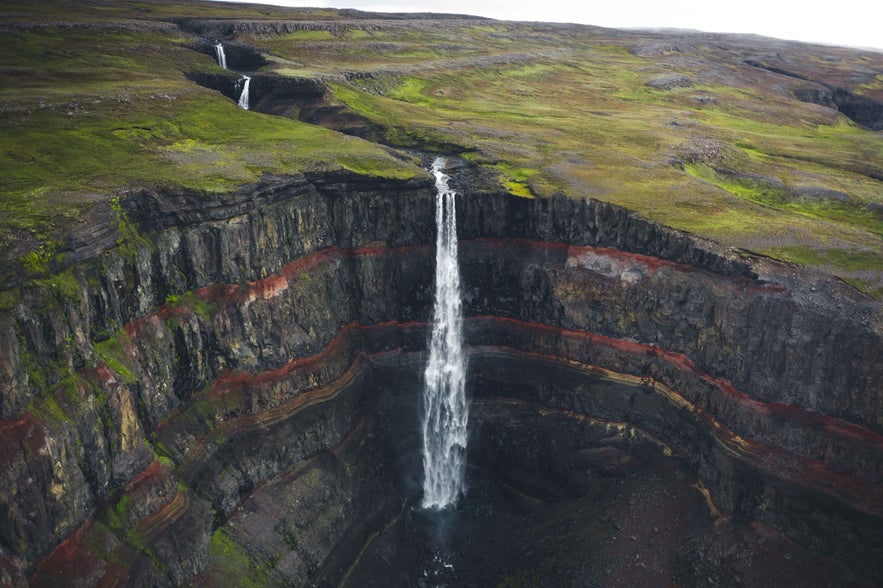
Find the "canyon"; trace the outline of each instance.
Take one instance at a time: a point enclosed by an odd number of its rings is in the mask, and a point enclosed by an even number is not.
[[[880,56],[874,53],[723,35],[642,32],[432,15],[413,16],[138,1],[138,9],[91,1],[49,23],[23,2],[2,23],[21,56],[2,75],[20,85],[21,96],[0,93],[3,179],[0,290],[0,586],[51,586],[823,585],[872,586],[883,583],[883,339],[881,244]],[[462,497],[443,510],[423,500],[420,416],[436,293],[436,185],[429,166],[439,156],[454,192],[465,381],[469,417]]]
[[[214,583],[224,558],[247,555],[274,562],[262,572],[271,583],[298,583],[336,575],[322,564],[344,539],[363,542],[405,504],[391,449],[397,432],[380,408],[394,382],[419,381],[433,295],[434,188],[430,180],[390,181],[339,173],[277,178],[211,201],[174,192],[140,192],[120,203],[126,222],[138,226],[138,237],[67,268],[64,284],[24,285],[15,307],[4,315],[3,410],[3,562],[10,579],[29,571],[31,584],[100,583],[121,577],[140,584]],[[878,579],[881,520],[881,343],[875,305],[840,284],[765,260],[749,260],[636,217],[621,208],[593,200],[516,198],[484,183],[481,171],[460,163],[448,171],[457,190],[470,399],[478,411],[473,459],[512,479],[544,479],[572,489],[617,474],[619,459],[648,450],[680,463],[699,480],[719,516],[761,526],[853,570],[859,579]],[[573,430],[566,443],[552,441],[563,426]],[[210,560],[213,548],[227,555]]]

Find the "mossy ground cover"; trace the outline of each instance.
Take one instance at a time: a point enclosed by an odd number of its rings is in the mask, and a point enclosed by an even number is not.
[[[379,146],[312,125],[242,110],[218,93],[200,87],[186,78],[193,71],[221,71],[211,58],[188,47],[198,39],[167,23],[137,24],[113,22],[105,27],[30,25],[10,26],[0,41],[0,59],[5,63],[0,75],[0,241],[6,245],[28,234],[34,241],[34,254],[47,250],[59,227],[78,219],[89,206],[110,206],[113,197],[134,186],[176,185],[208,192],[223,192],[260,179],[264,172],[281,174],[323,169],[343,169],[389,177],[411,177],[420,171],[396,159]]]
[[[93,0],[73,3],[65,0],[51,0],[36,2],[10,0],[4,4],[3,12],[4,20],[12,22],[43,23],[52,21],[77,24],[102,22],[133,23],[167,20],[177,18],[229,18],[233,17],[245,19],[290,19],[294,13],[290,10],[277,6],[240,4],[234,7],[205,0],[139,0],[133,3],[126,3],[113,0]],[[339,12],[331,9],[310,8],[297,11],[298,18],[308,18],[312,20],[335,20],[343,17]]]
[[[0,127],[5,147],[0,159],[4,218],[25,228],[39,228],[38,221],[58,212],[59,203],[70,202],[69,214],[76,214],[77,203],[70,193],[105,193],[135,185],[168,183],[209,191],[225,191],[258,179],[263,172],[290,173],[319,168],[343,168],[401,177],[415,173],[371,144],[314,126],[244,111],[231,102],[206,90],[192,90],[168,99],[139,95],[128,98],[124,103],[63,112],[57,110],[37,111],[17,120],[3,119]]]
[[[879,134],[864,130],[835,111],[797,101],[785,88],[765,85],[732,54],[717,55],[721,62],[710,65],[696,62],[704,53],[722,53],[720,49],[697,47],[670,55],[639,57],[628,50],[629,39],[586,47],[562,34],[558,38],[559,55],[550,60],[545,54],[546,45],[520,44],[519,54],[535,53],[520,63],[478,63],[440,71],[431,67],[405,75],[393,74],[333,85],[337,98],[370,119],[392,129],[386,139],[422,134],[430,126],[441,141],[472,149],[469,158],[500,170],[500,183],[515,195],[545,197],[561,190],[572,197],[594,197],[621,204],[652,219],[739,248],[833,272],[875,297],[883,294],[883,284],[876,273],[883,259],[883,188],[879,179],[883,169],[883,144]],[[846,194],[843,200],[810,199],[792,196],[805,188]],[[683,85],[659,90],[651,81],[661,79],[687,80]],[[776,188],[764,187],[764,179]]]
[[[302,10],[207,3],[170,3],[140,0],[135,5],[96,1],[73,11],[69,4],[50,3],[40,10],[24,2],[5,8],[4,20],[13,23],[0,42],[3,68],[0,169],[0,240],[30,234],[44,248],[57,226],[77,217],[86,206],[103,205],[114,191],[142,184],[170,183],[207,191],[226,191],[259,178],[261,174],[344,167],[363,173],[402,177],[419,173],[375,145],[292,120],[246,112],[213,91],[201,89],[187,79],[188,71],[220,72],[211,56],[191,50],[198,37],[173,24],[178,17],[289,21],[297,26],[205,29],[204,38],[217,36],[258,48],[269,59],[264,71],[324,78],[339,102],[384,129],[386,144],[466,152],[472,161],[498,169],[500,184],[519,197],[546,197],[561,191],[571,197],[593,197],[618,203],[654,220],[728,245],[832,271],[873,295],[883,294],[883,281],[876,269],[882,257],[883,140],[831,109],[796,101],[794,89],[817,80],[846,85],[856,94],[883,100],[883,78],[864,73],[883,69],[883,56],[842,49],[708,35],[661,35],[562,25],[525,24],[463,19],[367,19],[327,9]],[[784,63],[804,79],[779,75],[744,62],[760,54],[778,68]],[[836,203],[789,197],[806,188],[847,194]],[[103,23],[99,26],[45,26],[48,16],[71,23]]]

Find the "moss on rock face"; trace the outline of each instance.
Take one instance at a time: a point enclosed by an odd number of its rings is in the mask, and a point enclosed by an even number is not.
[[[267,570],[252,560],[247,551],[229,536],[222,527],[213,533],[209,544],[208,565],[213,573],[204,580],[214,586],[225,587],[233,587],[256,588],[263,586],[271,585],[267,575]]]

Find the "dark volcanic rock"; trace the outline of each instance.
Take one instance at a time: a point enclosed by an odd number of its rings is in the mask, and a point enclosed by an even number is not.
[[[850,201],[849,195],[840,191],[814,186],[800,186],[791,191],[790,195],[794,198],[799,199],[804,199],[814,201],[823,201],[847,203]]]
[[[251,76],[249,88],[250,109],[258,112],[280,116],[287,116],[307,120],[317,108],[326,107],[325,96],[328,88],[320,81],[310,78],[298,78],[269,75],[256,74]],[[238,102],[242,91],[242,75],[232,72],[228,74],[210,74],[203,72],[194,72],[189,75],[196,83],[218,91],[231,100]]]
[[[671,75],[658,76],[651,79],[646,83],[646,86],[656,89],[667,91],[677,88],[692,87],[692,81],[688,76],[680,74],[669,74]]]

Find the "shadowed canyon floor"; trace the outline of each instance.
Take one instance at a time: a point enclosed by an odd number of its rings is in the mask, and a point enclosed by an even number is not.
[[[825,585],[869,585],[835,560],[820,558],[762,523],[735,522],[723,515],[709,498],[708,491],[682,461],[672,457],[644,434],[612,423],[599,423],[596,432],[579,421],[584,420],[572,412],[552,410],[545,404],[494,396],[496,386],[485,392],[474,390],[473,462],[468,474],[468,493],[455,509],[436,511],[419,509],[419,482],[412,477],[419,455],[399,454],[399,484],[407,498],[401,511],[373,534],[356,559],[337,568],[344,586],[492,586],[774,585],[780,582]],[[389,392],[388,409],[396,436],[393,452],[408,449],[400,437],[417,437],[412,387],[420,381],[398,370],[380,377]],[[606,388],[608,394],[629,394],[629,386],[597,376],[585,379],[586,388]],[[335,562],[331,557],[326,565],[334,570]]]

